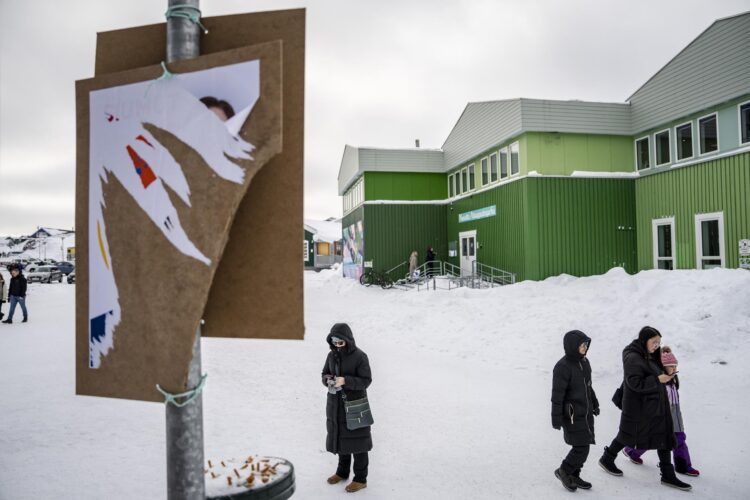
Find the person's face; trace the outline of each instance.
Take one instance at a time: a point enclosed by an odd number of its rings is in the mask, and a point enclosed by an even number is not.
[[[654,353],[660,347],[660,343],[661,337],[657,335],[653,337],[648,340],[646,345],[649,353]]]
[[[343,348],[346,344],[347,343],[343,340],[333,340],[332,342],[334,346],[335,347],[339,348]]]
[[[223,122],[227,122],[228,118],[225,113],[221,108],[215,107],[210,107],[209,109]]]
[[[11,271],[11,275],[14,277],[18,276],[19,275],[19,271],[16,269],[14,269]]]
[[[588,348],[588,344],[585,342],[584,342],[579,345],[578,351],[581,355],[585,355],[587,352]]]
[[[676,367],[672,366],[667,366],[666,368],[665,366],[665,370],[667,374],[667,375],[671,375],[676,371]]]

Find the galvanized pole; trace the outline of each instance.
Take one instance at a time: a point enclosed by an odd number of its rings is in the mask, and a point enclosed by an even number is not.
[[[199,396],[182,408],[166,403],[167,474],[168,500],[205,500],[203,429],[202,396]],[[187,59],[198,57],[200,53],[200,26],[189,18],[183,17],[167,16],[167,63]],[[189,390],[197,387],[201,379],[201,353],[200,346],[201,330],[200,325],[197,330],[192,353],[193,357],[189,369],[187,385]],[[198,12],[199,0],[168,0],[168,7],[183,6],[194,9],[194,13]]]

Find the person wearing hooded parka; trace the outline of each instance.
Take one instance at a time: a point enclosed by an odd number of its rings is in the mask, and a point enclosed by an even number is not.
[[[637,339],[633,340],[623,351],[622,357],[623,361],[624,378],[622,386],[621,416],[618,434],[609,446],[605,448],[599,464],[605,471],[616,476],[623,476],[622,472],[615,464],[616,456],[626,447],[644,449],[656,449],[658,453],[662,484],[686,491],[691,489],[690,485],[679,480],[676,476],[670,453],[676,443],[669,401],[665,385],[672,379],[674,375],[667,375],[661,360],[661,333],[653,327],[647,326],[641,329]]]
[[[328,452],[338,455],[339,459],[336,473],[327,479],[329,484],[336,484],[349,478],[353,455],[354,460],[353,469],[354,474],[353,481],[345,488],[349,492],[356,492],[366,487],[369,461],[368,453],[372,448],[371,427],[367,426],[352,431],[347,428],[343,394],[349,402],[365,398],[372,380],[369,360],[365,352],[357,347],[350,327],[344,323],[336,323],[332,328],[326,339],[330,349],[322,371],[322,383],[329,388],[326,407],[327,429],[326,448]]]
[[[566,333],[563,339],[565,356],[558,361],[553,370],[553,383],[551,401],[552,426],[556,429],[563,429],[565,443],[573,447],[555,472],[555,476],[560,480],[564,487],[570,491],[578,489],[590,489],[592,485],[580,477],[580,473],[589,453],[590,445],[595,444],[594,423],[594,415],[599,415],[599,404],[592,385],[591,368],[586,356],[592,340],[581,331],[575,330]]]

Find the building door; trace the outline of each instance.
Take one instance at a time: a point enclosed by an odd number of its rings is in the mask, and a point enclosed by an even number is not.
[[[724,226],[723,211],[718,213],[702,214],[695,215],[696,253],[696,265],[697,269],[708,269],[725,266],[724,235]]]
[[[652,220],[653,268],[658,269],[671,270],[676,269],[675,221],[674,217],[666,218]]]
[[[473,271],[473,264],[476,259],[476,230],[464,232],[459,233],[459,245],[460,261],[461,275],[466,276],[471,275]]]

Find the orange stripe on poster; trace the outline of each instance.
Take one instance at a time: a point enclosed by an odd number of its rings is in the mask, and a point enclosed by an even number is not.
[[[101,222],[97,221],[97,233],[99,246],[102,257],[106,267],[109,269],[108,259],[107,259],[101,234],[100,223]]]

